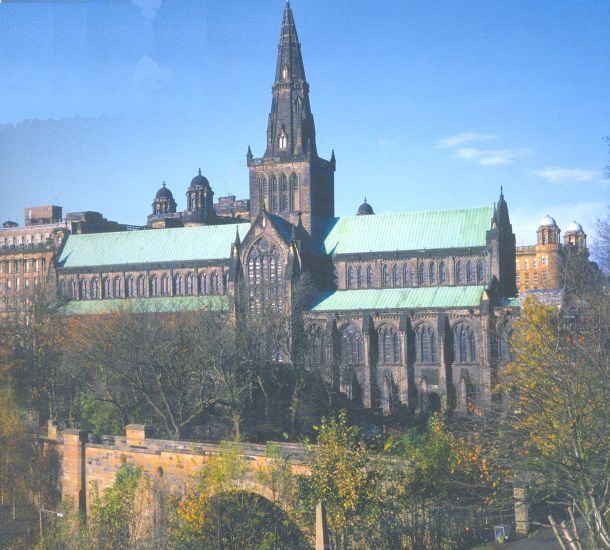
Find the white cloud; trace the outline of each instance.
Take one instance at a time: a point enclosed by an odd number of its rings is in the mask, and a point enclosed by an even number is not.
[[[159,92],[172,77],[172,71],[168,69],[161,67],[155,60],[148,56],[144,56],[137,62],[134,77],[134,84],[145,92]]]
[[[463,159],[477,162],[483,166],[497,166],[511,164],[518,160],[526,158],[533,154],[532,150],[527,148],[517,149],[489,149],[467,148],[459,148],[457,151],[457,156]]]
[[[566,181],[575,182],[588,182],[600,177],[600,171],[573,168],[569,168],[558,166],[548,166],[541,170],[533,171],[533,174],[546,180],[552,183],[557,183]]]
[[[493,134],[488,134],[472,132],[465,132],[438,140],[436,146],[439,148],[450,148],[475,142],[492,140],[497,138],[497,136]]]

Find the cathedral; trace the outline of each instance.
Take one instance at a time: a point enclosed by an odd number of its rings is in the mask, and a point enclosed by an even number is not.
[[[211,184],[199,170],[187,190],[187,210],[179,213],[172,192],[164,185],[156,194],[146,230],[106,233],[68,235],[56,260],[58,290],[66,301],[65,312],[70,315],[105,314],[118,307],[132,307],[139,311],[176,312],[203,309],[228,312],[245,311],[269,315],[291,309],[301,276],[307,273],[315,287],[315,295],[302,312],[302,328],[310,363],[338,372],[340,392],[368,409],[389,415],[399,407],[414,413],[439,409],[444,398],[453,410],[486,414],[491,405],[495,374],[499,364],[509,358],[508,339],[513,318],[518,314],[515,262],[516,247],[507,204],[502,191],[495,205],[452,210],[377,214],[365,199],[352,216],[334,216],[334,175],[337,163],[333,151],[327,160],[319,155],[303,60],[292,10],[287,2],[283,16],[264,154],[256,157],[248,146],[246,160],[249,172],[249,200],[239,203],[244,216],[215,211]],[[278,354],[276,361],[288,360]]]

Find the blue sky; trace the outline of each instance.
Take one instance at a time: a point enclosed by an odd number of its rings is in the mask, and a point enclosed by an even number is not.
[[[610,4],[607,0],[447,1],[293,0],[292,5],[302,46],[316,124],[319,154],[328,158],[333,147],[337,155],[336,214],[353,214],[365,195],[377,212],[492,205],[503,185],[520,245],[534,241],[537,222],[548,212],[563,226],[577,218],[592,237],[594,221],[610,202],[610,182],[602,177],[609,157],[605,136],[610,135]],[[0,2],[0,189],[0,219],[22,220],[25,205],[56,203],[66,211],[99,210],[109,219],[144,225],[154,194],[164,180],[183,209],[186,188],[200,166],[218,196],[227,193],[231,182],[236,195],[247,196],[246,150],[250,144],[255,155],[263,154],[283,1],[182,0],[16,1]]]

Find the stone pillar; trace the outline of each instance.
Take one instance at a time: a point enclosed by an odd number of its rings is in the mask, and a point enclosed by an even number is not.
[[[135,424],[130,424],[125,427],[126,439],[127,445],[132,446],[141,447],[145,445],[146,438],[150,438],[152,434],[153,429],[151,426]]]
[[[529,518],[529,508],[527,500],[527,487],[523,486],[515,485],[513,489],[515,518],[515,528],[517,533],[524,534],[528,534],[530,525]]]
[[[63,453],[62,464],[61,487],[62,500],[73,504],[82,512],[86,512],[86,494],[85,457],[85,445],[87,441],[88,434],[86,430],[69,429],[63,430]]]
[[[59,422],[56,420],[48,420],[47,423],[47,437],[50,439],[57,440],[58,438],[59,426]]]
[[[315,550],[330,550],[331,546],[330,545],[328,529],[327,524],[325,507],[320,501],[316,508],[316,541]]]

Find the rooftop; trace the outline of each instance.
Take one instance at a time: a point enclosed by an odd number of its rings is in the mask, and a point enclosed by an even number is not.
[[[488,207],[437,211],[392,213],[367,216],[347,216],[329,220],[323,231],[322,253],[334,255],[392,251],[478,247],[486,245],[486,233],[490,228],[494,208]]]

